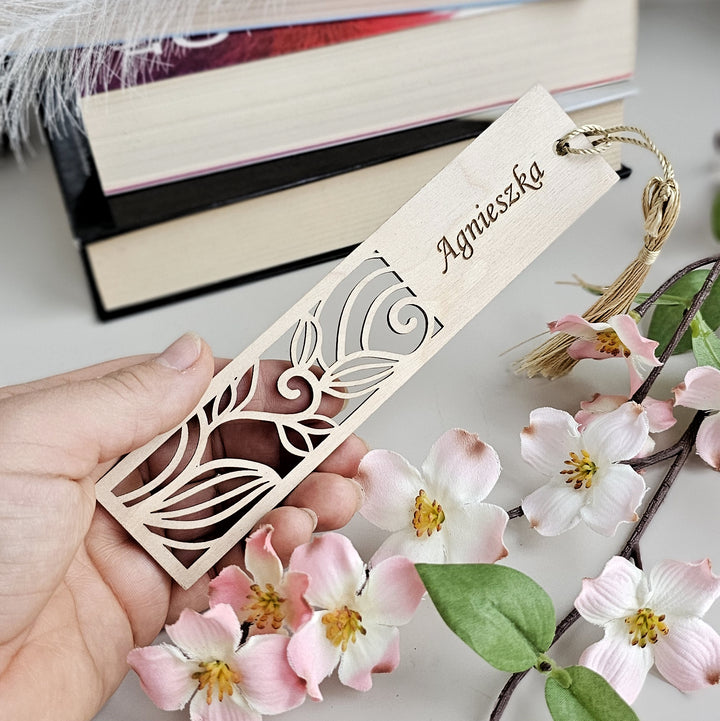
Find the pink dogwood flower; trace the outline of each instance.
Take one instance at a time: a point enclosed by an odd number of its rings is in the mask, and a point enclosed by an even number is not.
[[[128,663],[136,672],[146,693],[159,708],[166,710],[180,710],[190,701],[190,721],[260,721],[262,714],[277,714],[299,706],[305,698],[305,685],[292,670],[287,661],[288,638],[281,635],[254,636],[238,649],[241,639],[241,625],[230,605],[220,604],[203,614],[184,608],[177,623],[166,626],[167,634],[176,646],[165,644],[133,649],[128,655]]]
[[[399,663],[399,626],[408,622],[422,599],[425,589],[411,561],[401,556],[391,557],[368,569],[348,539],[341,534],[327,533],[296,549],[291,558],[289,569],[309,574],[311,580],[306,596],[316,610],[310,620],[291,637],[288,647],[288,658],[294,671],[307,682],[307,693],[316,700],[323,700],[318,684],[338,666],[338,676],[341,683],[364,692],[372,687],[371,673],[392,672]]]
[[[508,521],[508,514],[498,506],[482,502],[497,482],[501,468],[497,453],[475,435],[456,428],[443,434],[432,447],[420,471],[400,455],[386,450],[374,450],[365,455],[360,464],[356,479],[364,489],[366,498],[360,513],[372,523],[392,533],[383,543],[373,558],[375,562],[394,555],[403,555],[417,562],[440,563],[492,563],[508,554],[502,538]]]
[[[637,403],[625,403],[615,410],[599,417],[582,431],[569,413],[551,408],[540,408],[531,412],[529,425],[521,432],[521,454],[524,460],[550,480],[522,500],[522,508],[531,525],[542,535],[553,536],[565,532],[582,520],[593,530],[603,535],[611,536],[621,522],[633,522],[637,520],[636,510],[645,492],[645,484],[641,476],[628,465],[618,462],[637,456],[648,436],[648,416]]]
[[[596,359],[619,358],[625,359],[630,373],[631,393],[641,385],[643,373],[653,367],[661,365],[655,354],[658,343],[642,336],[639,331],[636,321],[629,314],[622,314],[611,317],[607,322],[590,323],[581,316],[570,314],[548,324],[551,332],[561,332],[577,337],[568,349],[568,354],[573,358],[578,360],[586,358]]]
[[[618,408],[629,400],[629,396],[617,395],[607,395],[596,393],[590,400],[582,401],[580,405],[581,409],[573,416],[580,426],[580,430],[584,430],[588,425],[602,415]],[[650,433],[658,433],[667,430],[675,425],[676,421],[673,412],[673,400],[661,401],[647,396],[641,404],[647,415]],[[655,446],[655,440],[649,436],[638,455],[645,456],[652,452]]]
[[[674,389],[676,405],[682,406],[694,409],[715,412],[703,420],[698,431],[696,441],[696,451],[704,461],[716,470],[720,470],[720,414],[716,413],[720,408],[720,371],[710,366],[699,366],[688,371],[683,382]]]
[[[596,579],[585,579],[575,605],[582,617],[605,630],[604,639],[590,646],[581,656],[580,662],[603,676],[628,703],[632,703],[638,696],[648,672],[654,663],[662,676],[681,691],[691,691],[720,682],[720,635],[701,619],[720,593],[720,578],[712,573],[708,559],[695,563],[684,563],[668,560],[660,563],[647,575],[624,558],[617,556],[610,559],[601,574]]]
[[[282,564],[272,545],[273,526],[265,525],[247,537],[244,560],[248,574],[236,566],[227,566],[210,582],[209,591],[210,607],[224,602],[232,606],[240,621],[250,623],[250,634],[279,632],[285,626],[294,631],[311,617],[312,610],[304,597],[309,581],[306,574],[295,572],[284,573]]]

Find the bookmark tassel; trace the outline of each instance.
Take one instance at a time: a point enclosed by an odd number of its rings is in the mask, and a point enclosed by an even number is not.
[[[606,129],[595,125],[584,125],[566,134],[556,143],[556,152],[560,155],[586,155],[602,153],[614,143],[627,143],[642,147],[654,153],[659,160],[663,170],[663,178],[652,177],[643,191],[642,205],[644,220],[644,239],[642,248],[636,257],[613,283],[606,288],[600,297],[582,316],[590,322],[603,322],[616,315],[628,312],[648,273],[677,219],[680,207],[680,194],[674,178],[674,172],[670,163],[643,131],[635,127],[617,126]],[[566,334],[558,333],[518,362],[515,371],[531,377],[539,375],[552,379],[567,374],[577,362],[566,352],[575,338]],[[591,147],[572,147],[570,141],[580,135],[590,139]],[[626,135],[621,133],[631,133],[638,136]]]

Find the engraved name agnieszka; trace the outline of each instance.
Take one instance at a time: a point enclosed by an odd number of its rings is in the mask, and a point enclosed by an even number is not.
[[[481,208],[479,203],[475,204],[476,215],[457,232],[454,240],[449,240],[447,234],[443,236],[436,246],[437,251],[442,254],[444,263],[443,275],[448,271],[450,259],[462,258],[466,260],[472,257],[475,248],[473,243],[503,215],[529,191],[536,191],[542,188],[545,171],[540,169],[536,160],[530,166],[527,172],[518,172],[519,164],[515,164],[512,170],[513,177],[510,183],[490,202]]]

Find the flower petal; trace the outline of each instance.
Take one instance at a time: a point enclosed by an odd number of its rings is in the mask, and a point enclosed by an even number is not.
[[[610,412],[617,409],[624,403],[628,401],[628,397],[621,395],[612,395],[595,393],[591,399],[580,403],[581,409],[587,411],[597,414],[602,414]]]
[[[385,450],[372,450],[365,455],[361,461],[355,479],[362,487],[365,493],[365,500],[359,512],[363,516],[373,524],[385,530],[396,531],[404,527],[412,518],[416,496],[423,487],[423,481],[418,470],[399,454]]]
[[[676,405],[701,410],[720,410],[720,370],[710,366],[699,366],[688,371],[682,383],[674,389]]]
[[[584,619],[593,624],[603,626],[615,619],[623,619],[645,604],[647,593],[647,586],[644,573],[628,560],[618,555],[609,559],[600,575],[595,578],[585,578],[582,583],[582,589],[575,601],[575,607]]]
[[[599,350],[597,340],[589,340],[578,338],[568,347],[567,352],[570,357],[576,360],[589,359],[603,360],[616,357],[610,353]]]
[[[314,613],[311,619],[305,624],[290,638],[287,649],[287,653],[289,664],[296,674],[306,681],[307,694],[312,698],[319,701],[323,698],[319,688],[320,681],[330,675],[338,663],[342,652],[340,646],[336,646],[326,637],[326,628],[322,621],[325,611],[319,611]]]
[[[347,651],[342,655],[338,670],[338,678],[345,685],[361,691],[368,691],[372,685],[371,673],[387,673],[393,671],[399,663],[399,632],[397,628],[377,625],[368,629],[367,635],[357,637],[356,642],[349,645]]]
[[[714,414],[704,419],[699,428],[696,440],[696,452],[703,460],[716,470],[720,470],[720,414]]]
[[[580,510],[581,519],[593,530],[601,535],[612,536],[621,522],[635,522],[637,518],[636,510],[639,506],[646,489],[645,483],[642,477],[628,465],[620,464],[613,464],[606,468],[599,470],[594,477],[591,492],[591,502]]]
[[[496,505],[485,503],[474,503],[447,510],[448,515],[440,533],[444,538],[447,563],[493,563],[506,556],[508,552],[503,540],[504,533],[509,519],[507,512]]]
[[[539,534],[546,536],[554,536],[563,533],[576,525],[580,519],[580,511],[587,501],[586,491],[582,489],[577,491],[563,482],[553,481],[539,488],[522,500],[522,509],[530,524]]]
[[[209,601],[211,608],[222,603],[231,605],[241,622],[245,620],[247,612],[243,610],[248,600],[248,595],[251,594],[250,587],[253,582],[237,565],[231,565],[222,569],[218,575],[209,582]]]
[[[236,692],[229,696],[225,696],[222,702],[216,698],[208,705],[205,693],[199,692],[192,700],[190,706],[190,721],[261,721],[261,715],[250,707],[241,695]]]
[[[523,459],[541,473],[547,476],[555,476],[565,467],[564,462],[569,456],[569,452],[580,450],[579,443],[580,435],[577,422],[567,412],[556,409],[547,407],[535,409],[531,412],[529,423],[523,430],[521,434],[521,455]]]
[[[315,538],[310,542],[297,547],[291,556],[289,569],[294,572],[301,572],[310,575],[310,581],[306,594],[307,601],[312,605],[324,608],[334,608],[350,602],[364,579],[364,563],[348,538],[339,533],[327,533]]]
[[[305,598],[305,594],[308,588],[310,579],[308,575],[304,573],[288,571],[285,576],[285,580],[280,587],[281,595],[285,597],[284,609],[287,615],[285,620],[289,628],[294,631],[310,619],[312,613],[312,609]]]
[[[581,316],[574,314],[567,314],[556,321],[549,323],[548,326],[551,332],[562,332],[572,336],[589,340],[595,340],[597,331],[610,329],[610,325],[606,323],[591,323]]]
[[[127,662],[139,677],[142,688],[155,705],[159,708],[167,711],[183,709],[199,685],[191,676],[198,668],[197,664],[187,659],[174,647],[167,644],[138,648],[129,651]]]
[[[411,560],[401,556],[394,556],[383,561],[371,569],[366,585],[358,599],[357,609],[361,612],[362,617],[373,623],[394,626],[404,625],[410,621],[425,593],[425,588]]]
[[[273,528],[269,525],[264,525],[247,537],[244,558],[246,569],[252,576],[255,582],[262,585],[271,584],[277,587],[281,582],[283,571],[283,566],[272,545],[272,538]]]
[[[457,502],[462,503],[482,500],[489,494],[498,479],[501,469],[499,457],[493,448],[485,443],[476,435],[461,429],[453,429],[443,434],[431,448],[421,470],[421,474],[426,485],[422,486],[430,496],[436,495],[442,504],[448,503],[448,498],[452,498]]]
[[[582,443],[596,463],[601,459],[607,461],[617,461],[629,459],[635,457],[647,439],[649,431],[647,415],[639,404],[632,402],[627,402],[614,411],[604,414],[586,428],[582,435]]]
[[[691,691],[720,683],[720,635],[701,619],[676,619],[668,617],[667,621],[669,632],[666,636],[661,636],[655,646],[655,662],[659,671],[669,682],[682,691]]]
[[[278,635],[265,635],[251,637],[236,654],[236,667],[241,673],[241,689],[251,707],[261,714],[279,714],[303,704],[306,694],[305,684],[289,666],[287,651],[289,638]]]
[[[670,560],[666,560],[656,565],[649,574],[649,583],[651,590],[650,604],[656,612],[684,616],[703,616],[720,594],[720,578],[712,573],[710,560],[706,559],[695,563],[687,563]]]
[[[642,687],[648,672],[653,664],[653,655],[650,644],[644,648],[630,645],[627,634],[622,634],[618,628],[618,632],[607,635],[603,640],[592,645],[585,650],[579,659],[579,663],[595,671],[605,678],[608,682],[625,701],[630,704],[635,701]]]
[[[575,414],[574,418],[580,426],[582,431],[590,423],[595,420],[601,415],[615,410],[628,400],[628,396],[616,395],[610,395],[595,393],[591,399],[580,403],[580,410]]]
[[[659,346],[658,342],[647,338],[641,335],[636,321],[629,314],[620,314],[609,319],[609,324],[615,331],[620,340],[630,352],[631,356],[635,363],[643,368],[659,366],[663,364],[655,356],[655,349]]]
[[[218,659],[225,660],[231,658],[241,639],[240,623],[231,606],[226,604],[219,604],[202,614],[187,608],[182,611],[176,624],[166,626],[166,630],[171,640],[189,657],[201,661]]]
[[[418,538],[415,529],[408,524],[408,528],[396,532],[386,538],[371,559],[371,565],[376,565],[392,556],[403,556],[411,560],[415,563],[443,563],[447,561],[443,530],[434,533],[430,536],[424,534]]]
[[[676,419],[673,412],[673,400],[661,401],[647,396],[643,401],[642,404],[647,413],[649,425],[649,431],[652,433],[662,432],[672,427],[676,424]]]

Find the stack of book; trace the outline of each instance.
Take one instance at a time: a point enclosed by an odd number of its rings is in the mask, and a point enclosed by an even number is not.
[[[374,231],[515,99],[538,81],[552,92],[578,123],[620,124],[634,66],[637,16],[636,0],[540,0],[512,4],[453,1],[453,10],[438,9],[441,0],[342,3],[357,14],[333,21],[329,2],[283,3],[267,28],[256,18],[219,18],[217,27],[238,29],[190,37],[157,39],[141,50],[152,57],[131,87],[102,86],[79,102],[83,128],[70,128],[64,137],[51,139],[51,148],[74,233],[81,247],[99,317],[107,318],[344,254]],[[610,159],[619,168],[619,154]]]

